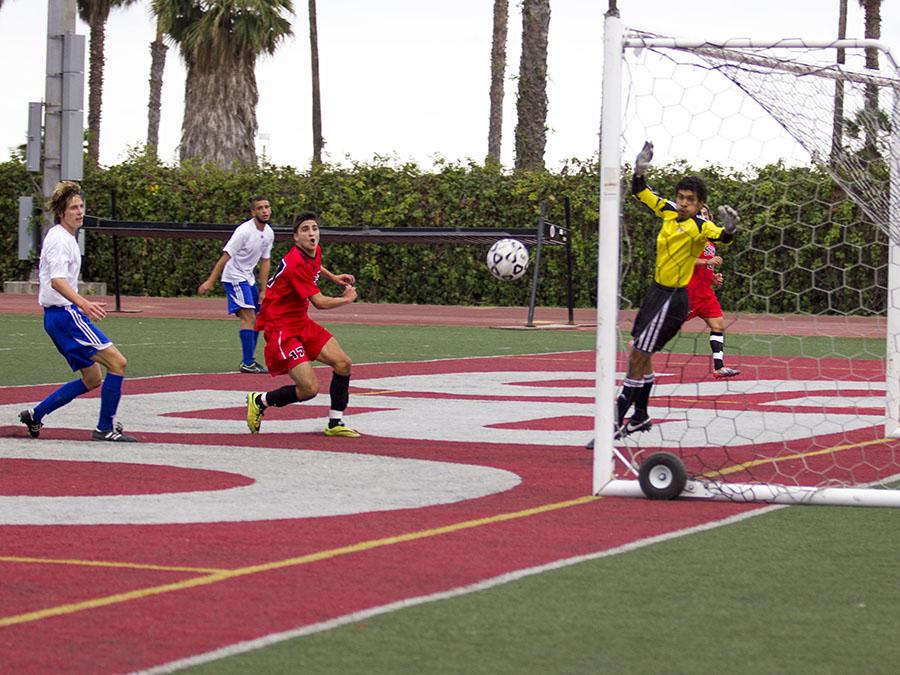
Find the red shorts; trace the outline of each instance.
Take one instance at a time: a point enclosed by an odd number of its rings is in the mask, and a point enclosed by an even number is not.
[[[685,323],[695,317],[699,317],[704,319],[722,317],[723,313],[718,299],[715,293],[689,293],[689,312],[685,320]]]
[[[301,363],[315,360],[332,335],[329,331],[314,321],[310,321],[300,332],[294,329],[288,332],[277,330],[264,332],[265,343],[264,354],[267,368],[272,376],[283,375]]]

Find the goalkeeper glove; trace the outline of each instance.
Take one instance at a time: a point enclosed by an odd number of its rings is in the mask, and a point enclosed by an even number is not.
[[[646,140],[635,161],[634,172],[635,177],[643,175],[651,163],[653,156],[653,143]]]
[[[719,223],[727,234],[731,235],[736,231],[737,227],[740,222],[740,218],[736,210],[727,204],[722,206],[718,207],[718,219]]]

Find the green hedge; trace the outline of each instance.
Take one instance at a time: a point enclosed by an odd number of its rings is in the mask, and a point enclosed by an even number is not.
[[[300,211],[314,209],[326,227],[528,227],[537,224],[540,201],[547,200],[552,221],[564,222],[563,198],[569,196],[573,227],[575,305],[594,306],[596,293],[598,190],[595,164],[572,161],[562,173],[514,172],[472,164],[444,164],[427,173],[411,163],[396,167],[380,161],[341,168],[326,165],[303,173],[291,167],[249,167],[227,170],[203,164],[168,165],[135,153],[121,165],[89,171],[83,182],[90,214],[110,218],[110,196],[115,192],[118,219],[133,220],[237,223],[246,218],[249,199],[256,194],[266,195],[273,204],[273,221],[286,224]],[[858,209],[840,195],[827,176],[815,170],[772,165],[740,175],[713,166],[696,172],[710,185],[710,204],[732,203],[742,214],[743,227],[736,242],[725,252],[727,284],[719,293],[725,307],[735,311],[880,313],[884,304],[886,245],[881,231],[863,221]],[[530,276],[512,284],[494,281],[483,262],[487,246],[330,245],[325,242],[325,264],[335,272],[349,271],[357,276],[361,299],[370,302],[513,305],[527,304]],[[221,252],[220,241],[128,238],[119,240],[122,293],[162,296],[192,295]],[[657,218],[630,197],[624,201],[622,306],[637,306],[652,276]],[[16,196],[27,193],[33,183],[19,158],[0,164],[0,233],[4,244],[0,259],[3,279],[25,278],[34,264],[15,260]],[[565,306],[565,254],[561,248],[551,248],[542,256],[538,305]],[[110,237],[89,233],[83,278],[112,283],[112,246]],[[671,195],[679,177],[695,171],[683,164],[657,168],[648,178],[660,194]],[[278,259],[287,246],[280,242],[272,256]]]
[[[34,266],[32,261],[20,261],[17,256],[18,246],[18,196],[34,194],[41,187],[35,182],[26,170],[23,161],[13,160],[0,164],[0,280],[26,280]]]

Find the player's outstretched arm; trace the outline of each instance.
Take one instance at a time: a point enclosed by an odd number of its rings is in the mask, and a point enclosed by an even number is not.
[[[355,284],[355,277],[351,274],[335,274],[326,269],[323,265],[320,269],[324,277],[333,283],[342,286],[347,286]]]
[[[355,289],[351,284],[345,287],[341,296],[326,296],[320,292],[309,298],[310,302],[318,309],[323,310],[333,309],[354,302],[357,298],[357,293]]]
[[[209,276],[198,288],[198,294],[203,295],[209,293],[220,276],[225,265],[231,257],[226,251],[219,259],[214,266]]]

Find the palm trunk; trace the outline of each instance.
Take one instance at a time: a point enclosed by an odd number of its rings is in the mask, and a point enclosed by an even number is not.
[[[865,141],[864,150],[868,158],[875,158],[877,154],[877,134],[879,126],[879,95],[878,86],[873,84],[866,84],[865,89],[864,117],[865,123]],[[864,4],[865,12],[865,39],[880,39],[880,29],[881,23],[880,10],[881,0],[866,0]],[[878,70],[879,66],[879,57],[878,50],[874,48],[866,48],[866,68]]]
[[[201,158],[227,169],[235,162],[246,164],[256,164],[255,139],[258,129],[256,115],[258,93],[255,76],[255,57],[225,66],[203,68],[191,59],[187,59],[187,74],[185,88],[185,106],[179,159]]]
[[[151,58],[151,63],[149,85],[148,120],[147,140],[146,145],[148,154],[154,157],[158,156],[159,129],[161,116],[161,95],[166,57],[168,49],[163,40],[163,34],[159,16],[157,18],[156,40],[150,44]]]
[[[524,0],[522,11],[523,16],[522,49],[520,65],[517,110],[518,117],[515,144],[516,150],[515,165],[517,169],[539,170],[544,168],[544,155],[546,143],[546,122],[548,105],[546,88],[547,80],[547,62],[550,10],[549,0]]]
[[[309,0],[308,6],[312,77],[312,103],[313,165],[318,165],[322,163],[322,152],[324,143],[322,135],[321,107],[320,94],[319,63],[317,33],[316,4],[315,0]]]
[[[844,106],[844,87],[842,79],[836,78],[835,83],[832,139],[830,156],[832,165],[836,165],[840,156],[843,140]],[[838,40],[846,38],[847,14],[847,0],[839,0],[839,13]],[[845,49],[838,48],[837,53],[837,63],[843,65],[846,61]]]
[[[89,76],[88,145],[87,158],[90,165],[97,166],[99,162],[100,132],[105,59],[105,25],[109,14],[103,15],[97,14],[90,23],[90,55]]]
[[[500,160],[502,132],[504,84],[506,61],[506,47],[508,24],[508,0],[495,0],[494,5],[491,62],[490,106],[489,119],[488,150],[486,163],[493,162],[499,164]]]

